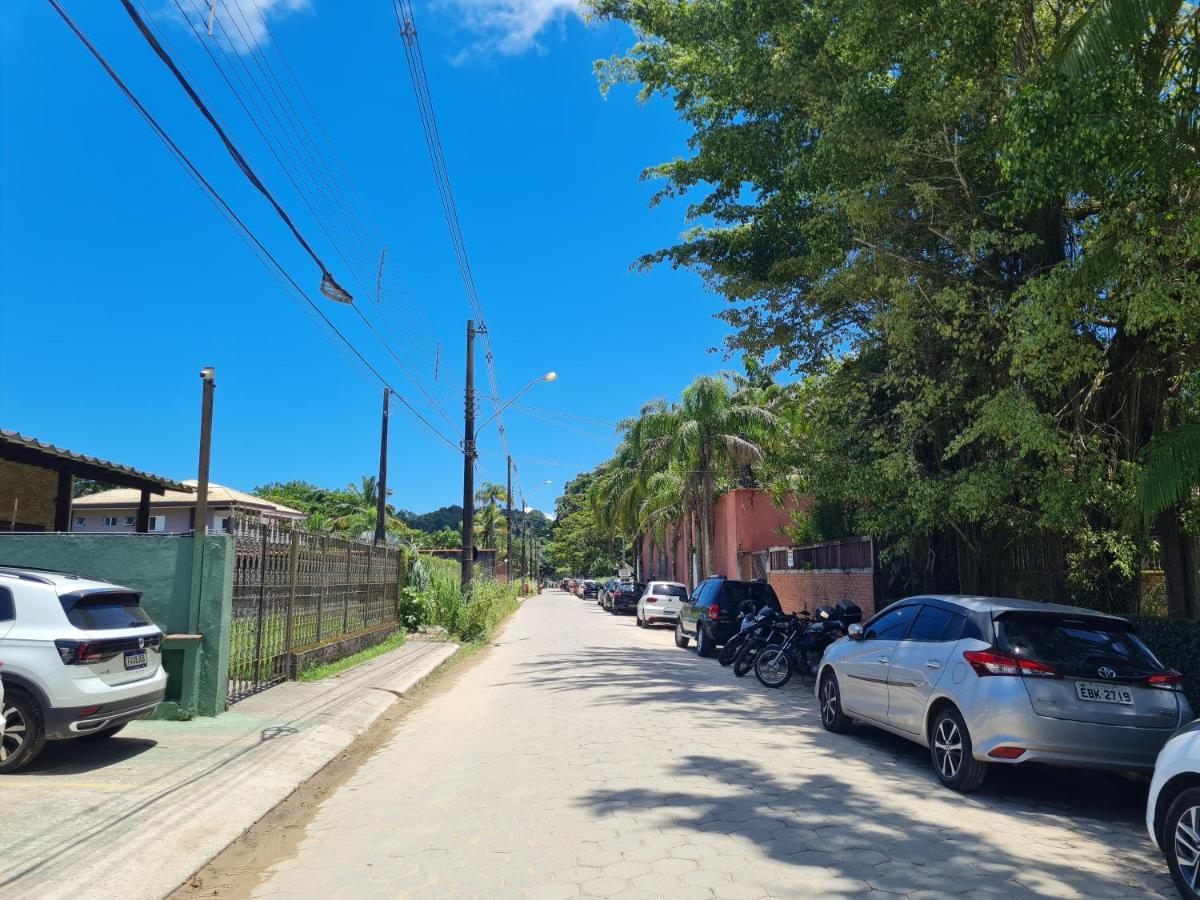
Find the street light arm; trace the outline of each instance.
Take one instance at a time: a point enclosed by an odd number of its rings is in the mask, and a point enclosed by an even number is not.
[[[507,409],[534,386],[543,381],[552,381],[557,377],[556,373],[552,372],[537,378],[532,381],[524,387],[516,394],[493,412],[494,413],[476,427],[475,434],[477,435],[489,424],[500,416],[503,411]]]

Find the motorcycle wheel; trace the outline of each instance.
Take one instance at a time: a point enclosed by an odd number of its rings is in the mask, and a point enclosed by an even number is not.
[[[758,642],[751,640],[747,640],[740,647],[732,665],[735,676],[742,677],[750,671],[754,664],[755,652]]]
[[[778,647],[769,647],[757,655],[754,667],[756,677],[760,683],[769,688],[780,688],[787,684],[793,674],[794,664],[790,654]]]
[[[724,645],[718,655],[717,660],[722,667],[727,667],[731,665],[736,658],[738,650],[744,641],[744,636],[740,634],[736,634]]]

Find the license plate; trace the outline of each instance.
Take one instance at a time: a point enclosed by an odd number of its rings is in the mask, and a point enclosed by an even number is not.
[[[146,667],[148,663],[147,654],[146,650],[127,650],[124,654],[124,662],[126,670],[132,670]]]
[[[1134,701],[1131,689],[1126,687],[1088,682],[1075,682],[1078,698],[1086,701],[1132,705]]]

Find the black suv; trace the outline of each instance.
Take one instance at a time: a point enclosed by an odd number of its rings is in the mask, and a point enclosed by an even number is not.
[[[772,587],[765,581],[737,581],[714,575],[698,585],[689,602],[682,604],[675,634],[676,646],[685,649],[694,638],[699,656],[713,656],[720,645],[739,630],[742,615],[755,612],[765,606],[769,606],[777,612],[783,612],[780,603]]]
[[[631,581],[620,581],[612,585],[609,592],[610,602],[609,611],[614,615],[627,612],[636,613],[637,604],[645,588],[643,583]]]
[[[592,580],[588,580],[584,582],[582,594],[582,599],[597,599],[600,587],[598,582]]]

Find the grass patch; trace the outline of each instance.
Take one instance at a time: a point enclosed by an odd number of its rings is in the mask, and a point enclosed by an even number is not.
[[[368,661],[403,646],[406,642],[406,634],[402,631],[398,631],[379,644],[369,647],[336,661],[310,667],[299,673],[298,680],[306,682],[317,681],[340,673],[355,666]]]

